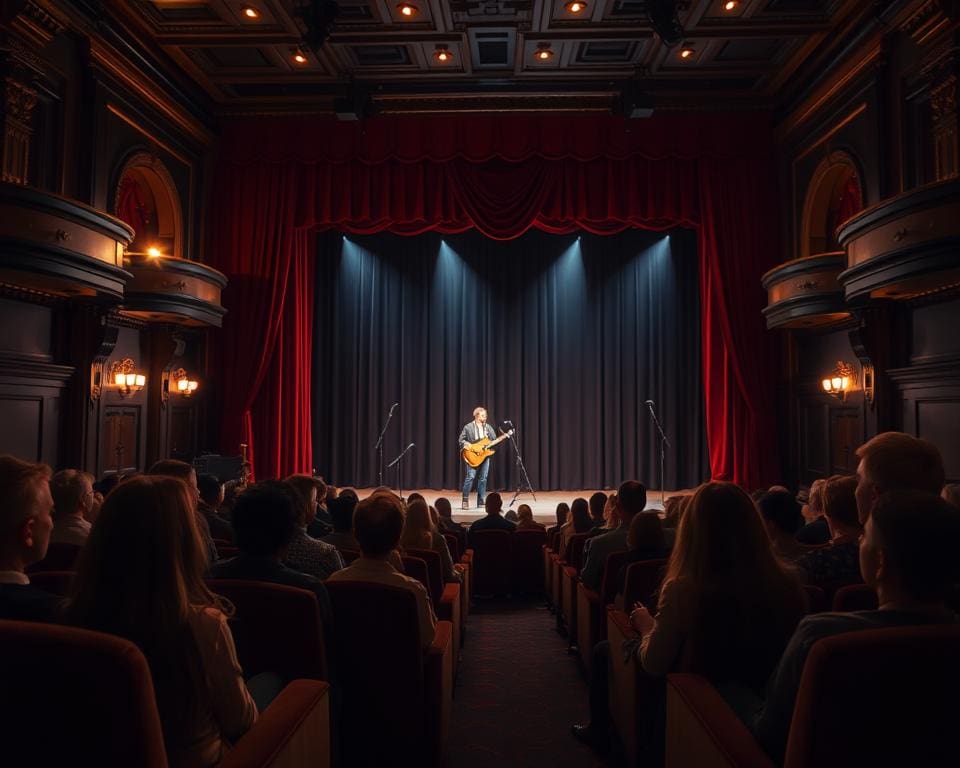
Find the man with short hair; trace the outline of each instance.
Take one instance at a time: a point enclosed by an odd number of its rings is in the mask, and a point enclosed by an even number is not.
[[[233,541],[233,529],[229,521],[219,516],[219,509],[224,497],[223,483],[214,474],[204,473],[197,476],[197,484],[200,499],[198,505],[198,510],[207,522],[212,538],[229,542]]]
[[[92,475],[73,469],[65,469],[54,474],[49,485],[54,505],[54,527],[50,537],[50,542],[81,546],[85,544],[92,526],[87,519],[96,503]]]
[[[599,590],[606,559],[611,553],[627,549],[627,536],[632,518],[646,507],[646,487],[636,480],[629,480],[622,483],[617,493],[617,504],[620,514],[620,523],[618,527],[607,533],[599,535],[587,540],[584,549],[584,562],[581,574],[581,580],[586,588],[596,591]]]
[[[57,620],[62,599],[32,586],[25,572],[28,566],[43,559],[46,554],[53,525],[51,514],[54,504],[49,485],[51,471],[47,465],[26,462],[9,455],[1,455],[0,460],[0,498],[4,499],[0,507],[0,619],[49,622]]]
[[[452,519],[452,506],[449,500],[445,497],[436,498],[435,507],[438,514],[439,526],[441,533],[451,533],[455,535],[460,543],[462,549],[466,547],[466,530],[463,525],[457,522]]]
[[[391,493],[379,492],[358,503],[354,513],[354,534],[360,546],[361,556],[345,568],[331,575],[328,582],[349,581],[367,582],[400,588],[411,592],[416,599],[421,647],[428,648],[433,641],[436,629],[436,617],[425,587],[417,580],[398,573],[387,560],[399,544],[404,522],[403,507],[399,497]]]
[[[881,494],[895,490],[913,490],[939,495],[945,482],[945,474],[943,462],[940,452],[931,442],[900,432],[886,432],[877,435],[859,447],[855,452],[858,459],[856,498],[860,524],[865,524],[874,502]]]
[[[516,531],[516,524],[506,519],[501,515],[502,507],[502,498],[499,493],[489,493],[486,499],[486,516],[475,521],[471,525],[469,529],[469,536],[472,544],[472,538],[476,532],[486,530],[504,530],[510,532]]]
[[[812,647],[819,639],[848,632],[899,626],[957,623],[958,618],[945,602],[957,577],[956,553],[960,545],[960,513],[939,497],[928,493],[901,490],[886,493],[876,498],[865,526],[859,556],[861,573],[866,583],[877,591],[879,609],[846,613],[825,613],[808,616],[800,622],[768,684],[766,701],[753,718],[753,726],[759,741],[775,761],[782,762],[791,720],[804,666]]]
[[[486,438],[492,441],[496,439],[496,434],[492,427],[487,422],[487,410],[482,406],[477,406],[473,411],[473,420],[464,425],[458,439],[459,447],[462,452],[468,446]],[[485,507],[486,487],[490,463],[490,457],[486,457],[476,468],[465,463],[466,469],[465,478],[462,489],[462,509],[469,509],[469,494],[475,478],[477,487],[477,507]]]

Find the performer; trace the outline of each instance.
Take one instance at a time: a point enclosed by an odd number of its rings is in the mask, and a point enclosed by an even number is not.
[[[459,437],[459,445],[461,452],[470,445],[484,438],[495,441],[496,435],[494,429],[487,422],[487,411],[483,406],[477,406],[473,412],[474,420],[464,425]],[[490,459],[488,455],[476,469],[465,462],[466,470],[466,476],[462,490],[462,509],[469,509],[469,494],[475,478],[477,479],[477,507],[484,507],[487,478],[489,470]]]

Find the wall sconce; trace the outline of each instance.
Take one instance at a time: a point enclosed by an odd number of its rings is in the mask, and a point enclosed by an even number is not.
[[[824,393],[836,397],[842,401],[846,401],[846,393],[854,389],[857,381],[856,372],[853,366],[843,361],[838,361],[835,370],[821,380],[821,385]]]
[[[190,397],[198,389],[198,381],[189,379],[186,372],[182,367],[172,372],[171,377],[174,382],[177,393],[186,397]]]
[[[121,398],[129,397],[141,391],[145,385],[145,375],[136,373],[134,369],[134,362],[130,357],[112,362],[109,372],[109,381],[116,386]]]

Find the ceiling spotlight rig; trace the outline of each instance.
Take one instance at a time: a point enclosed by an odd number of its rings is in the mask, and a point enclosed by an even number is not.
[[[537,44],[537,49],[534,55],[535,59],[541,62],[549,61],[553,57],[554,53],[551,48],[551,43],[547,42],[542,42]]]

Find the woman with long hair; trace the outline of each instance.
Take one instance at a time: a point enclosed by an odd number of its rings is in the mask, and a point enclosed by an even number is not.
[[[593,523],[589,510],[587,499],[578,496],[572,503],[567,521],[562,528],[560,551],[565,560],[568,555],[569,542],[575,534],[589,532]]]
[[[427,549],[440,553],[444,580],[448,583],[460,583],[460,576],[454,567],[446,541],[442,535],[437,532],[432,520],[429,507],[423,497],[419,496],[407,505],[405,519],[400,541],[400,546],[404,548]]]
[[[220,761],[228,745],[242,735],[255,722],[258,710],[246,687],[227,620],[230,605],[213,595],[202,580],[208,562],[187,485],[176,477],[142,476],[120,483],[106,498],[97,522],[81,554],[66,611],[67,620],[74,625],[121,636],[135,643],[143,651],[151,670],[168,757],[173,766],[214,766]]]

